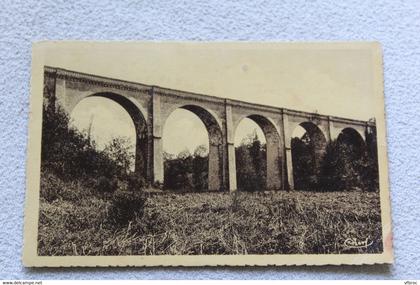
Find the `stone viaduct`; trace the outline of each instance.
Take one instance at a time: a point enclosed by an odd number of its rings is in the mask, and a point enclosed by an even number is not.
[[[366,143],[366,134],[373,131],[375,127],[374,122],[349,119],[304,112],[228,99],[119,80],[46,66],[44,70],[44,97],[45,103],[61,107],[68,115],[80,101],[89,96],[99,96],[111,99],[119,104],[126,110],[133,120],[136,130],[136,160],[135,167],[139,175],[143,175],[150,184],[163,183],[164,169],[162,135],[164,124],[171,113],[179,107],[191,111],[201,119],[207,129],[209,137],[209,153],[208,184],[209,190],[233,191],[237,189],[234,139],[236,129],[242,119],[249,118],[260,126],[266,138],[267,156],[267,189],[294,189],[291,143],[292,133],[297,126],[302,126],[310,136],[318,135],[325,143],[337,138],[343,133],[347,132]]]

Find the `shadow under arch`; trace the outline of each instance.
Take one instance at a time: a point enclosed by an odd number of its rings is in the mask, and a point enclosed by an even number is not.
[[[208,169],[208,191],[214,191],[223,190],[223,182],[223,142],[222,129],[214,115],[208,110],[202,107],[195,105],[188,104],[179,106],[170,111],[167,115],[162,125],[165,126],[167,119],[171,116],[172,112],[178,109],[183,109],[191,112],[195,114],[203,123],[207,131],[209,140]]]
[[[354,156],[354,158],[360,158],[363,154],[366,148],[366,143],[365,141],[359,132],[354,129],[350,127],[348,127],[343,129],[340,133],[337,138],[337,143],[342,145],[344,144],[348,146],[349,150],[350,151],[351,151]]]
[[[291,138],[292,163],[293,167],[293,171],[294,189],[311,190],[318,187],[321,177],[321,171],[323,159],[326,152],[327,140],[321,129],[313,122],[306,121],[301,123],[293,130]],[[299,127],[303,128],[305,132],[301,137],[294,135],[294,134]]]
[[[109,99],[120,105],[129,115],[133,122],[135,129],[136,136],[135,143],[135,173],[139,175],[145,179],[145,181],[148,181],[149,174],[147,170],[147,155],[148,151],[147,130],[147,123],[145,118],[142,112],[139,107],[125,96],[110,92],[99,92],[87,96],[80,100],[74,107],[81,103],[85,99],[95,97],[99,97]]]
[[[261,129],[265,137],[266,141],[266,182],[265,184],[266,190],[278,190],[282,188],[281,181],[282,181],[281,162],[281,139],[278,131],[273,122],[268,118],[264,116],[260,115],[253,114],[244,117],[240,119],[235,129],[235,132],[242,120],[246,118],[250,119],[256,123]]]

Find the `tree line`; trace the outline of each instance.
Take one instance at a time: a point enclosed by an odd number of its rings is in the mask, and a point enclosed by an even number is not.
[[[339,191],[354,190],[375,191],[379,189],[379,181],[378,166],[376,146],[376,133],[367,134],[367,144],[344,133],[337,139],[327,143],[325,142],[323,147],[320,146],[320,141],[309,137],[307,133],[301,138],[293,138],[291,144],[292,149],[293,171],[294,180],[296,189],[302,190],[325,191]]]
[[[204,145],[200,145],[195,149],[193,155],[187,150],[182,151],[176,156],[170,153],[164,152],[164,188],[176,191],[181,191],[186,192],[195,191],[199,192],[208,190],[208,150]]]
[[[295,189],[309,191],[341,191],[356,190],[375,191],[379,189],[379,183],[376,145],[374,133],[367,135],[367,145],[359,145],[351,137],[343,135],[339,141],[335,140],[321,145],[321,141],[311,137],[307,133],[300,138],[294,137],[291,143],[292,149],[293,171]],[[164,184],[165,188],[180,191],[207,191],[208,179],[208,160],[207,149],[203,146],[199,146],[192,155],[189,151],[180,152],[177,156],[165,153],[165,171]],[[267,173],[266,164],[266,144],[261,142],[255,132],[247,136],[236,149],[235,147],[238,190],[250,192],[266,190],[266,179]]]
[[[177,191],[195,191],[199,192],[208,190],[208,150],[203,144],[196,148],[192,154],[187,149],[176,155],[171,154],[164,152],[164,188]],[[235,149],[236,155],[236,163],[239,167],[237,173],[238,189],[245,191],[259,191],[265,189],[266,165],[266,146],[259,140],[257,134],[253,133],[243,140],[242,144]]]

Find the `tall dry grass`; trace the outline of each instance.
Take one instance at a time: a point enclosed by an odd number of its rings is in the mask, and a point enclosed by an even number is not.
[[[39,224],[38,251],[39,255],[147,255],[244,254],[363,253],[376,253],[382,251],[382,243],[379,198],[378,192],[336,192],[322,193],[298,191],[294,192],[218,193],[192,193],[176,194],[167,192],[151,194],[142,208],[127,224],[118,224],[114,217],[112,196],[100,194],[77,183],[64,183],[55,177],[43,175],[42,179]],[[368,248],[349,249],[344,246],[346,238],[367,239],[373,243]]]

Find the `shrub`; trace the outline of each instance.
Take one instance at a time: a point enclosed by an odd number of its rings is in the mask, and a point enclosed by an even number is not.
[[[128,224],[132,220],[137,217],[141,217],[143,213],[145,202],[146,204],[147,199],[142,192],[132,191],[116,191],[112,197],[113,201],[109,210],[108,215],[109,220],[114,223],[115,226],[122,226]]]
[[[246,139],[242,141],[241,145],[235,148],[237,171],[237,177],[238,189],[248,192],[261,191],[266,188],[266,145],[261,143],[255,131],[253,134],[249,135]]]
[[[195,150],[193,155],[188,151],[183,151],[176,156],[176,157],[168,153],[164,153],[164,181],[163,185],[154,185],[155,188],[164,189],[162,188],[174,190],[181,192],[186,192],[193,191],[198,192],[208,190],[208,150],[204,145],[200,145]]]
[[[118,183],[117,179],[111,179],[107,177],[103,176],[101,176],[97,181],[95,187],[98,192],[102,193],[106,193],[115,192],[118,187]]]
[[[320,184],[324,191],[342,191],[347,190],[362,189],[365,191],[375,191],[379,189],[378,182],[377,159],[368,152],[365,148],[357,149],[357,147],[344,143],[340,143],[337,141],[333,141],[327,145],[326,152],[323,160]]]
[[[154,182],[152,185],[152,187],[156,189],[163,190],[165,188],[165,184],[162,182]]]
[[[133,172],[135,173],[130,173],[127,177],[127,187],[129,191],[140,191],[146,186],[146,182],[144,178],[138,173]]]
[[[56,179],[53,175],[49,175],[44,173],[41,173],[40,197],[44,199],[50,203],[59,198],[59,189],[63,187],[63,186],[60,180]]]

